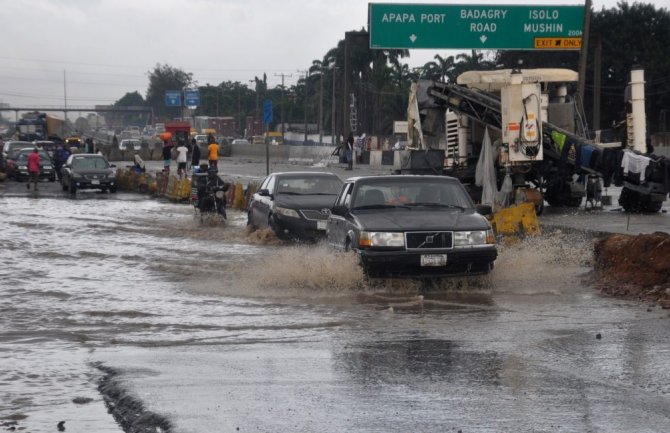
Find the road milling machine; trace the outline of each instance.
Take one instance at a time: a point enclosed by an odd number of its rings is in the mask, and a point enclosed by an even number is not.
[[[663,157],[647,153],[644,105],[644,89],[643,70],[632,70],[628,101],[627,138],[624,142],[602,143],[586,138],[588,134],[576,100],[568,92],[569,87],[578,80],[578,73],[567,69],[509,69],[488,71],[470,71],[460,75],[455,84],[436,81],[420,81],[412,85],[408,110],[408,134],[409,148],[401,157],[401,172],[426,173],[438,172],[459,178],[469,189],[476,202],[493,205],[497,209],[524,202],[532,202],[538,214],[542,212],[545,201],[553,206],[579,207],[585,197],[592,202],[599,197],[603,188],[612,184],[623,187],[618,203],[628,212],[658,212],[670,190],[670,161]]]

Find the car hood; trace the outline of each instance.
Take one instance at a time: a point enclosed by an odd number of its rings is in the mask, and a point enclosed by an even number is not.
[[[293,209],[313,209],[320,210],[324,208],[330,209],[333,205],[337,197],[336,195],[280,195],[275,197],[275,206],[283,207]]]
[[[459,230],[484,230],[490,228],[486,218],[472,210],[444,209],[432,209],[413,208],[407,209],[360,210],[356,212],[355,216],[362,230],[371,231],[413,231],[440,230],[444,231]]]

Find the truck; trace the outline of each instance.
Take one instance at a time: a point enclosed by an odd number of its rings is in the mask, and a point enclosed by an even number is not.
[[[578,73],[565,69],[470,71],[460,75],[455,84],[436,81],[421,81],[413,84],[408,109],[408,148],[401,156],[401,173],[441,173],[456,177],[467,186],[476,201],[493,204],[505,193],[507,205],[525,201],[534,202],[537,214],[541,213],[545,201],[553,206],[579,207],[586,196],[587,201],[610,184],[623,187],[618,204],[630,212],[658,212],[670,191],[670,160],[647,151],[645,144],[644,113],[644,98],[637,98],[642,101],[641,109],[635,110],[635,100],[628,100],[628,143],[597,143],[588,137],[574,98],[567,94],[568,83],[577,81]],[[644,95],[644,80],[639,77],[641,71],[631,71],[631,86],[638,86],[636,93]]]
[[[186,143],[190,143],[190,139],[191,127],[190,123],[185,121],[174,121],[170,122],[165,122],[165,132],[171,134],[170,142],[174,145],[180,142]]]
[[[16,123],[16,130],[18,134],[18,139],[22,141],[49,140],[61,142],[64,135],[65,124],[64,120],[52,116],[45,113],[35,112],[30,112],[23,115]]]

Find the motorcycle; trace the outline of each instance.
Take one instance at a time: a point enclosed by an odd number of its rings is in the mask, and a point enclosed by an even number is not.
[[[226,193],[231,185],[219,177],[216,171],[212,170],[205,173],[196,173],[193,179],[195,186],[192,190],[192,196],[194,207],[199,213],[202,220],[206,214],[219,215],[227,220],[226,207]]]

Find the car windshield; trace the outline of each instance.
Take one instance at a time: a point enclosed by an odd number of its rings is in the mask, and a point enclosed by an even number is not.
[[[21,152],[26,149],[31,149],[31,150],[35,147],[31,145],[27,145],[29,146],[17,146],[11,147],[8,149],[7,156],[8,159],[16,159]]]
[[[442,181],[434,179],[404,179],[399,177],[390,179],[377,179],[367,182],[359,183],[353,202],[353,208],[358,209],[384,207],[397,207],[450,208],[461,209],[472,208],[472,203],[465,191],[458,183],[446,180]]]
[[[337,195],[340,191],[342,183],[338,178],[327,176],[304,176],[300,177],[291,177],[278,179],[277,194],[298,195]]]
[[[35,147],[32,143],[28,142],[9,142],[11,143],[6,143],[4,147],[5,151],[8,155],[12,155],[16,156],[21,149],[25,149],[29,148],[32,149]]]
[[[94,157],[95,158],[87,157],[75,157],[72,161],[72,168],[77,169],[105,169],[109,167],[108,162],[104,158],[100,158]]]
[[[20,150],[16,158],[17,162],[26,162],[28,159],[29,154],[32,153],[32,149],[31,151]],[[38,151],[41,160],[39,161],[43,163],[47,161],[51,161],[49,155],[43,150]]]

